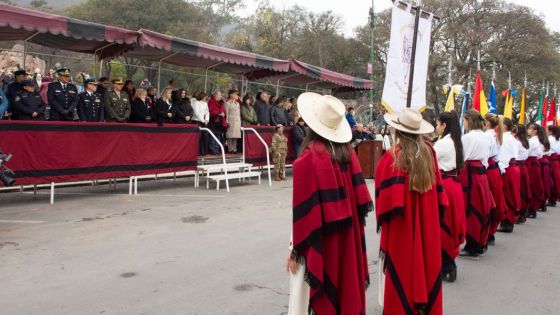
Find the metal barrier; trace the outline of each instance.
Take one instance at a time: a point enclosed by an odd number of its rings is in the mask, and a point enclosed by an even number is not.
[[[201,127],[199,128],[201,131],[205,131],[209,133],[214,140],[219,146],[221,150],[222,158],[224,169],[225,180],[226,184],[227,192],[230,192],[228,176],[227,171],[227,164],[225,155],[225,151],[224,147],[217,137],[214,135],[210,129]]]
[[[254,132],[257,137],[260,141],[265,147],[266,151],[267,169],[268,174],[269,186],[272,186],[271,172],[270,157],[269,148],[267,144],[257,131],[256,129],[252,128],[248,128],[242,127],[241,129],[243,133],[248,132],[246,131],[253,132]],[[243,134],[243,142],[242,140],[243,146],[243,154],[242,159],[243,157],[243,161],[245,164],[245,137]]]

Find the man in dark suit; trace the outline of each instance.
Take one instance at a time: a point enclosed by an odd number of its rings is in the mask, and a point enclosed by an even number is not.
[[[257,94],[257,100],[255,106],[255,111],[257,115],[258,124],[262,126],[267,126],[271,125],[271,114],[272,106],[268,103],[270,97],[268,92],[262,91]]]
[[[97,83],[95,78],[89,78],[84,81],[85,92],[80,93],[80,100],[78,106],[78,111],[79,117],[81,121],[96,122],[101,122],[105,121],[104,108],[104,101],[101,95],[97,91]]]
[[[71,78],[69,69],[65,68],[57,69],[58,78],[58,82],[49,83],[48,87],[47,96],[50,107],[50,120],[57,121],[71,121],[76,119],[78,117],[73,113],[76,111],[79,99],[79,96],[77,88],[74,84],[70,83]]]
[[[45,105],[41,97],[40,93],[35,90],[35,82],[32,80],[26,80],[22,82],[23,90],[18,92],[15,98],[12,106],[12,110],[13,114],[12,119],[17,120],[44,120]]]

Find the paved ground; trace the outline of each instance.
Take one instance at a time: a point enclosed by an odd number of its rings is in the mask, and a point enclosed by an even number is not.
[[[56,205],[48,204],[48,191],[42,191],[36,201],[30,193],[0,194],[0,314],[285,314],[287,310],[288,277],[283,269],[290,233],[291,207],[291,184],[287,182],[270,188],[265,185],[233,186],[231,194],[192,188],[192,179],[180,179],[175,183],[165,180],[140,183],[140,197],[127,196],[127,184],[120,184],[117,192],[109,192],[108,186],[67,188],[59,190]],[[457,283],[444,285],[445,314],[558,314],[560,285],[560,209],[554,208],[525,225],[517,227],[513,235],[499,235],[497,243],[480,262],[459,260],[459,278]],[[377,241],[374,218],[368,218],[367,237],[372,285],[368,292],[368,314],[382,314],[377,307]]]

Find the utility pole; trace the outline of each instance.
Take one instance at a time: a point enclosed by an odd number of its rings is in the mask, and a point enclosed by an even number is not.
[[[374,0],[372,0],[372,5],[369,12],[369,16],[371,32],[371,42],[370,57],[371,71],[370,78],[373,83],[374,81],[374,59],[375,53],[374,49],[375,43],[375,17],[374,4]],[[373,105],[374,101],[374,88],[373,85],[370,91],[370,102],[371,118],[373,124],[375,120],[375,117]]]

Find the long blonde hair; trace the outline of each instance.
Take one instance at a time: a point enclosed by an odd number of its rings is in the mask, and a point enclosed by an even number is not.
[[[424,193],[430,190],[436,183],[436,171],[434,168],[434,156],[430,147],[421,135],[415,135],[396,130],[395,133],[395,140],[397,144],[392,152],[393,156],[395,160],[394,167],[408,174],[409,180],[409,190]]]
[[[501,146],[503,142],[503,127],[502,129],[503,123],[503,116],[490,113],[487,113],[484,117],[484,119],[488,122],[489,122],[491,129],[495,129],[497,140],[497,141]]]

